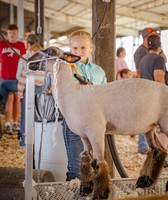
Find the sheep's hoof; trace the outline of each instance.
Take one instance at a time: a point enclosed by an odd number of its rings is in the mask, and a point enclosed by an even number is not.
[[[168,182],[167,180],[165,192],[168,192]]]
[[[147,188],[151,186],[154,182],[149,176],[143,176],[139,177],[136,184],[136,188]]]
[[[101,195],[94,194],[92,200],[105,199],[107,199],[109,195],[109,191],[110,193],[109,189],[106,189],[106,191],[103,191],[105,192]]]
[[[96,159],[94,159],[93,161],[92,159],[91,165],[95,171],[96,170],[99,169],[99,166]]]
[[[82,196],[86,196],[90,193],[92,192],[93,188],[93,183],[91,182],[89,182],[87,186],[81,185],[80,186],[80,195]]]

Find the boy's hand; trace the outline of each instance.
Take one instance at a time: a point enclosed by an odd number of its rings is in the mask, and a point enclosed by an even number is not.
[[[23,98],[19,96],[18,97],[18,103],[21,103]]]

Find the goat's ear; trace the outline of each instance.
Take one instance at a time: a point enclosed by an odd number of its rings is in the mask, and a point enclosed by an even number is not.
[[[73,54],[69,52],[65,52],[62,54],[64,55],[59,58],[63,60],[64,60],[69,63],[74,63],[80,60],[81,58],[82,57]]]

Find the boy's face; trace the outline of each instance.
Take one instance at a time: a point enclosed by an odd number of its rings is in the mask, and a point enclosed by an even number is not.
[[[8,30],[7,33],[8,38],[9,42],[14,43],[18,41],[18,30]]]
[[[70,42],[70,49],[71,53],[72,53],[81,57],[81,60],[80,61],[84,63],[87,63],[88,58],[92,48],[92,45],[88,38],[83,36],[76,36],[72,38]]]

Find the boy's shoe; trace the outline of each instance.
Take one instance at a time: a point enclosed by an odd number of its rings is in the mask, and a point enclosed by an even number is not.
[[[21,150],[25,150],[26,149],[26,145],[22,146],[23,145],[19,145],[19,147]]]
[[[19,146],[20,144],[20,149],[25,149],[26,145],[25,144],[25,135],[23,133],[22,136],[21,135]]]
[[[10,125],[6,125],[8,126],[5,126],[6,133],[10,135],[12,135],[12,129]]]
[[[13,123],[12,127],[13,131],[19,131],[20,129],[18,125],[19,124]]]

